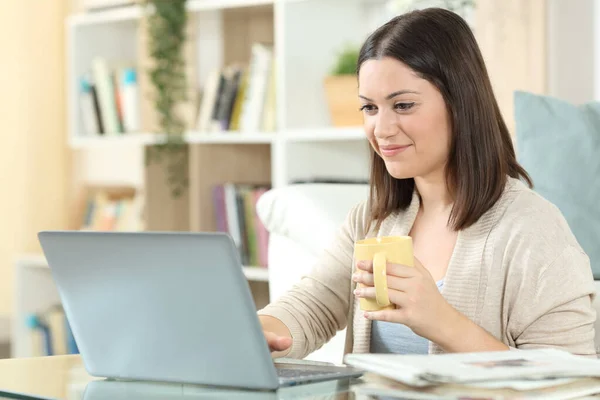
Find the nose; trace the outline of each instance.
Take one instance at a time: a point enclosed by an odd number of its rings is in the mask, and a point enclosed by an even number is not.
[[[374,136],[379,139],[384,139],[396,135],[399,131],[399,127],[396,120],[395,116],[388,113],[389,112],[384,111],[378,113],[376,117],[374,132]]]

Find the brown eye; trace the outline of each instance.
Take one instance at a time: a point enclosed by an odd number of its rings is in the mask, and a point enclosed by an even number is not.
[[[398,103],[394,106],[396,110],[405,111],[411,109],[414,105],[415,103],[413,102],[411,103]]]
[[[375,113],[376,111],[376,107],[372,105],[363,105],[359,110],[369,115],[371,115]]]

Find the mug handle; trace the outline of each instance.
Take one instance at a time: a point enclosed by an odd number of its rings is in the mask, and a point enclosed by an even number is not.
[[[386,256],[384,252],[379,252],[374,255],[373,261],[373,265],[374,285],[376,292],[376,300],[379,306],[385,307],[391,304],[389,298],[388,294],[387,279],[387,269],[386,267],[387,263]]]

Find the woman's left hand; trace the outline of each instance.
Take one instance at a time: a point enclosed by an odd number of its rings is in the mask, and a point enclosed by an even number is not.
[[[391,303],[395,305],[396,309],[369,312],[365,312],[365,317],[369,319],[403,324],[409,327],[417,334],[435,342],[435,333],[439,332],[449,318],[453,316],[456,311],[443,297],[429,271],[415,258],[414,267],[396,264],[387,263],[387,272],[388,294]],[[375,299],[372,262],[364,261],[357,264],[358,269],[352,278],[355,282],[365,284],[363,288],[357,287],[354,293],[358,297]]]

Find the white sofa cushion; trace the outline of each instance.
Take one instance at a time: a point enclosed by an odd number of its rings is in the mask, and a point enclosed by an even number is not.
[[[344,184],[301,184],[271,190],[262,196],[257,205],[257,213],[270,234],[269,239],[269,293],[271,301],[275,301],[288,290],[313,268],[324,248],[332,241],[351,208],[368,197],[368,185]],[[335,335],[328,343],[308,356],[307,360],[331,362],[338,364],[342,363],[345,338],[345,329]]]
[[[320,254],[326,244],[330,243],[335,234],[345,219],[350,209],[358,203],[368,198],[369,185],[349,184],[298,184],[272,190],[262,195],[257,204],[257,212],[262,222],[270,233],[275,233],[288,238],[305,247],[305,249],[315,255]]]

